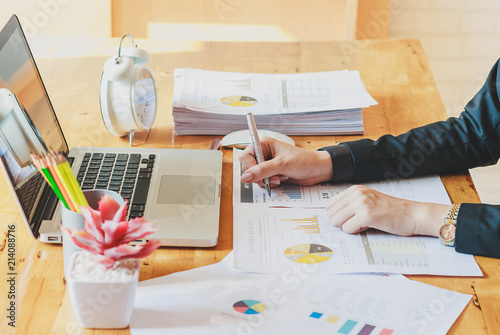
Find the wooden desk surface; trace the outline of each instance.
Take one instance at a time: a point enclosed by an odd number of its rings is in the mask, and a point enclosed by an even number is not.
[[[157,81],[159,97],[159,116],[146,142],[144,133],[136,135],[136,145],[141,147],[208,148],[213,136],[176,136],[172,134],[171,95],[173,83],[173,68],[187,67],[226,71],[274,73],[310,72],[346,69],[359,70],[367,90],[380,104],[364,110],[365,137],[374,138],[386,133],[399,134],[411,128],[447,118],[421,44],[416,40],[375,40],[371,41],[312,43],[202,43],[197,50],[151,54],[151,66]],[[17,262],[17,332],[22,334],[129,333],[129,329],[108,331],[80,329],[76,323],[65,287],[61,246],[45,244],[30,238],[11,196],[7,195],[0,198],[0,233],[5,234],[8,224],[16,224]],[[128,146],[127,138],[116,138],[107,133],[101,120],[98,97],[99,84],[103,63],[107,57],[58,58],[39,60],[38,64],[67,140],[70,147],[81,146]],[[451,329],[452,334],[500,333],[500,290],[500,260],[481,257],[475,257],[484,273],[484,278],[468,278],[425,276],[409,276],[413,279],[463,293],[473,294],[474,298]],[[232,152],[224,149],[223,178],[219,244],[213,248],[161,248],[141,263],[140,281],[217,262],[232,250]],[[466,174],[441,177],[453,202],[480,202],[470,177]],[[361,136],[342,136],[322,137],[305,136],[294,138],[298,146],[313,149],[340,141],[356,139]],[[0,307],[8,306],[6,285],[7,249],[1,248],[1,279]],[[11,333],[13,329],[7,326],[7,319],[2,315],[0,333]],[[0,178],[1,193],[9,193],[5,178]],[[5,246],[4,236],[0,244]]]

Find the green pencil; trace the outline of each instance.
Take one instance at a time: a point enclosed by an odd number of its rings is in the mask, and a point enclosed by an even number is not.
[[[49,169],[45,165],[42,159],[39,159],[33,155],[32,156],[32,160],[34,164],[40,172],[45,178],[53,190],[56,195],[68,210],[69,209],[68,205],[57,185]]]
[[[58,198],[59,198],[66,208],[69,209],[68,205],[67,205],[66,201],[62,195],[62,194],[56,184],[48,168],[43,168],[42,171],[50,185],[53,190]]]

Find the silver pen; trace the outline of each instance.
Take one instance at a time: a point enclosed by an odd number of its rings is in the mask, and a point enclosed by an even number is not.
[[[265,161],[262,148],[261,143],[258,136],[258,132],[256,126],[252,113],[248,113],[246,116],[248,125],[253,146],[257,162],[259,164]],[[263,179],[264,185],[270,197],[271,195],[271,189],[269,179],[267,177]]]

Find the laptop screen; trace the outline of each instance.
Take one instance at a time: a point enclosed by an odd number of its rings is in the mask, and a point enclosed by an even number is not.
[[[38,132],[47,148],[52,148],[56,151],[68,152],[67,146],[43,83],[17,18],[13,16],[0,34],[0,89],[5,88],[15,95],[25,111],[33,126]],[[6,132],[0,132],[0,157],[7,176],[15,191],[20,206],[33,231],[37,230],[43,219],[48,219],[47,206],[48,202],[53,203],[55,197],[48,191],[44,180],[31,163],[20,163],[15,152],[11,152],[14,146],[9,144],[8,139],[1,136]],[[7,122],[5,116],[0,122]]]

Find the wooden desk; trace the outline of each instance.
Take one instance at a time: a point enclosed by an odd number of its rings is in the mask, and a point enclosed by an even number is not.
[[[374,41],[311,43],[203,43],[198,50],[152,54],[151,62],[159,87],[159,114],[154,128],[146,142],[143,134],[137,136],[137,145],[144,147],[208,148],[213,136],[176,136],[172,134],[171,97],[174,67],[185,67],[244,72],[280,73],[306,72],[347,69],[359,70],[367,89],[379,104],[364,110],[366,132],[365,137],[374,138],[386,133],[399,134],[413,127],[444,119],[446,115],[421,45],[417,40],[380,40]],[[106,331],[80,330],[76,322],[65,288],[61,246],[44,244],[30,239],[10,195],[0,198],[1,232],[7,232],[6,224],[16,223],[17,245],[18,299],[17,332],[23,334],[31,333],[44,334],[102,333]],[[107,133],[100,118],[98,95],[99,81],[105,57],[39,60],[39,66],[68,142],[69,146],[128,146],[128,140],[115,138]],[[484,278],[467,278],[424,276],[411,276],[412,279],[464,293],[473,294],[474,298],[454,325],[450,333],[459,334],[500,333],[499,307],[500,260],[481,257],[476,257],[484,273]],[[223,186],[219,244],[213,248],[162,248],[141,263],[140,281],[213,263],[223,258],[232,248],[232,152],[224,149]],[[453,202],[480,202],[468,173],[454,176],[444,176],[443,180]],[[339,141],[357,139],[361,136],[311,137],[295,137],[298,146],[313,149]],[[7,294],[3,277],[0,296],[0,306],[7,307]],[[6,248],[1,254],[1,275],[5,277],[7,265]],[[2,317],[0,333],[10,332],[6,319]],[[4,178],[0,180],[2,192],[8,193]],[[130,333],[126,329],[113,331],[108,333]]]

